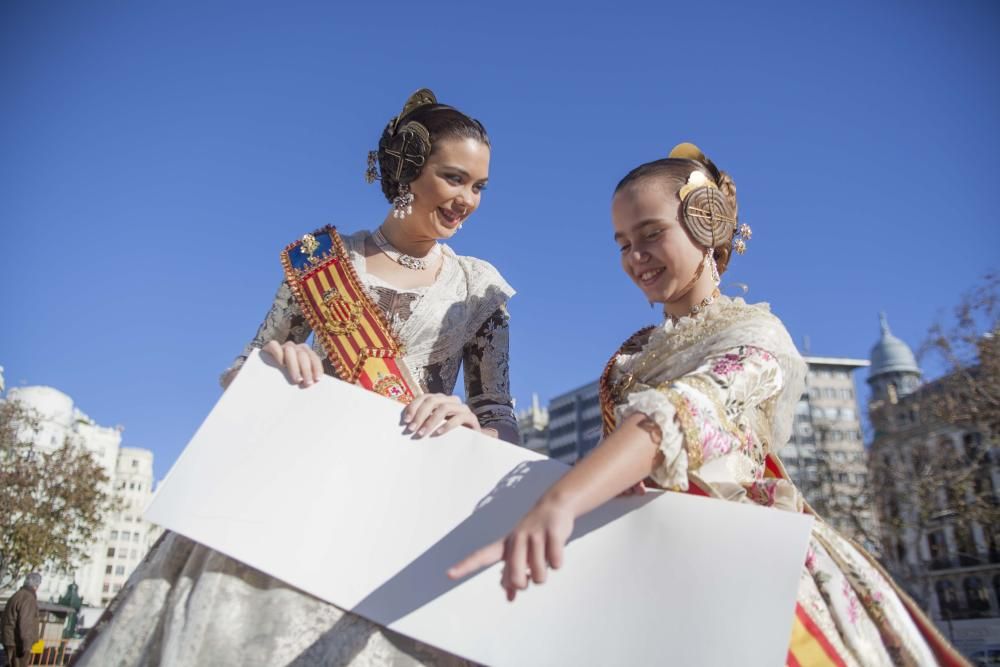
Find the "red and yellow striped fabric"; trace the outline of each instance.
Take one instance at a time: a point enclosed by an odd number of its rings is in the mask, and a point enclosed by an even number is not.
[[[845,667],[845,663],[825,636],[801,605],[797,603],[795,611],[791,637],[786,662],[786,667]]]
[[[327,227],[288,246],[282,253],[282,262],[290,288],[332,364],[339,378],[404,403],[412,401],[418,389],[402,359],[403,348],[394,337],[382,313],[364,291],[339,235],[333,227]]]

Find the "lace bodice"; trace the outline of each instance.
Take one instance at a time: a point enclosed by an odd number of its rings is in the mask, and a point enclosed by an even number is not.
[[[368,294],[384,313],[394,333],[406,349],[404,360],[424,392],[453,394],[460,367],[464,366],[466,400],[483,427],[505,424],[517,431],[509,385],[509,316],[504,304],[515,292],[490,263],[475,258],[457,255],[446,245],[442,245],[443,263],[436,281],[427,287],[398,289],[367,271],[364,245],[370,233],[361,231],[343,238],[352,262]],[[269,341],[304,343],[313,332],[284,279],[279,286],[271,307],[255,335],[227,372],[240,367],[253,348],[259,348]],[[322,359],[327,373],[335,374],[324,350],[314,338],[312,345]]]

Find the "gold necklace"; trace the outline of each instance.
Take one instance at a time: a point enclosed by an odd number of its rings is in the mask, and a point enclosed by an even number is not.
[[[697,315],[714,302],[720,295],[720,290],[716,287],[712,292],[698,303],[692,306],[689,310],[687,317],[693,317]],[[665,317],[675,324],[684,316],[675,316],[668,313],[665,306],[664,309],[664,313]]]

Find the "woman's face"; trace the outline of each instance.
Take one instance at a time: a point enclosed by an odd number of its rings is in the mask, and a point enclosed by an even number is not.
[[[434,145],[433,151],[417,178],[409,185],[414,197],[412,222],[425,227],[420,230],[430,237],[437,239],[450,238],[461,224],[478,208],[489,174],[490,147],[480,141],[470,138],[442,139]]]
[[[621,251],[621,261],[624,271],[643,292],[649,302],[667,303],[677,300],[691,281],[704,257],[704,251],[692,239],[680,221],[680,202],[675,190],[660,179],[648,178],[629,185],[616,194],[612,203],[612,218],[615,241]]]

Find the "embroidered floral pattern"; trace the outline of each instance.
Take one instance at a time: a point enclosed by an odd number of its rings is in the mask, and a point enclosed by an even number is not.
[[[777,320],[772,320],[775,331],[768,330],[760,310],[736,300],[722,299],[703,313],[704,319],[681,318],[677,323],[668,322],[635,336],[609,364],[602,382],[603,396],[617,403],[614,412],[617,422],[635,412],[642,412],[656,422],[662,433],[660,448],[664,463],[653,470],[652,478],[666,488],[686,488],[685,475],[697,471],[700,481],[713,485],[722,497],[739,497],[728,490],[742,487],[744,501],[788,511],[801,511],[802,499],[790,481],[765,476],[768,451],[784,445],[791,425],[775,423],[780,419],[791,421],[794,402],[799,397],[804,370],[793,346]],[[798,597],[824,638],[846,665],[920,665],[937,663],[933,652],[893,588],[851,543],[817,519],[804,563]],[[710,341],[743,338],[734,345],[721,346]]]

